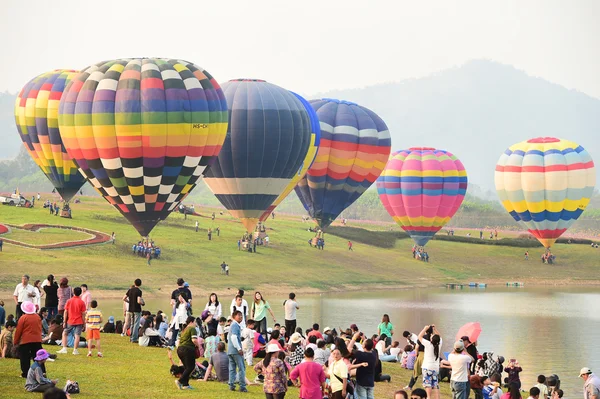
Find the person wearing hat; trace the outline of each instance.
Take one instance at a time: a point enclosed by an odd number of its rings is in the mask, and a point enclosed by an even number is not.
[[[30,360],[36,356],[36,352],[42,348],[42,323],[40,318],[36,313],[36,309],[33,302],[23,302],[21,305],[21,311],[24,315],[19,318],[14,336],[14,345],[19,345],[19,353],[21,369],[21,374],[24,379],[27,375],[30,366]]]
[[[304,350],[302,346],[302,336],[297,332],[291,335],[289,342],[290,342],[290,359],[289,361],[290,365],[294,367],[300,364],[304,358]]]
[[[589,367],[584,367],[580,370],[579,377],[584,380],[584,399],[600,399],[600,378],[593,373]]]
[[[45,369],[44,364],[50,356],[46,350],[40,348],[36,353],[33,363],[29,369],[26,378],[25,389],[30,392],[44,392],[55,387],[59,380],[51,380],[45,377]]]
[[[474,360],[465,349],[464,343],[461,339],[454,343],[454,351],[449,354],[447,362],[443,360],[442,365],[444,367],[448,367],[448,362],[452,372],[450,382],[452,391],[453,399],[468,399],[470,390],[469,375],[469,366]]]
[[[115,320],[114,316],[109,316],[107,323],[106,322],[101,330],[101,332],[108,333],[115,333]]]
[[[21,283],[17,285],[13,294],[14,300],[16,305],[16,309],[15,318],[17,321],[23,314],[21,304],[27,302],[33,302],[36,296],[35,289],[33,285],[29,284],[30,277],[26,274],[22,276]]]
[[[286,367],[283,361],[278,358],[280,350],[279,346],[276,344],[269,344],[267,347],[265,358],[254,366],[254,370],[259,374],[265,375],[264,376],[263,390],[267,399],[283,399],[287,390],[287,382]]]

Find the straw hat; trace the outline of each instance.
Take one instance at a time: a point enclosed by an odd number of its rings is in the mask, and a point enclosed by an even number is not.
[[[276,344],[269,344],[267,347],[267,353],[275,353],[280,351],[280,349],[278,345]]]
[[[290,336],[290,342],[294,343],[295,344],[300,343],[302,340],[302,336],[297,332],[296,332]]]

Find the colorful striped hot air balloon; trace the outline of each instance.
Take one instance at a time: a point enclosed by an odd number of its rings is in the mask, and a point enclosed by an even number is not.
[[[73,70],[57,70],[39,75],[26,84],[18,95],[15,105],[15,119],[18,132],[28,152],[32,158],[51,182],[63,199],[68,202],[85,183],[85,179],[80,173],[76,165],[64,148],[58,125],[58,112],[60,100],[66,86],[78,72]]]
[[[320,126],[318,117],[310,104],[302,97],[295,93],[293,93],[303,104],[309,115],[311,126],[311,139],[309,148],[305,158],[298,171],[291,180],[284,190],[267,210],[263,214],[260,219],[261,221],[265,221],[273,211],[294,189],[298,183],[305,175],[308,170],[312,165],[316,156],[320,141]]]
[[[593,192],[596,178],[594,163],[588,152],[581,146],[571,141],[548,137],[542,137],[529,140],[513,145],[502,154],[496,166],[495,179],[497,193],[504,207],[517,222],[523,222],[529,232],[537,238],[546,248],[550,248],[555,241],[578,219],[588,204]]]
[[[423,246],[449,221],[459,208],[464,198],[467,188],[467,174],[461,161],[448,151],[431,148],[408,148],[410,149],[395,152],[391,155],[384,171],[377,182],[378,193],[381,201],[387,211],[393,218],[411,237],[417,245]]]
[[[391,142],[389,130],[383,120],[371,110],[351,102],[330,99],[310,100],[311,105],[316,112],[320,122],[321,132],[320,144],[315,161],[304,177],[294,189],[309,214],[323,230],[328,226],[369,187],[381,174],[390,152]]]
[[[208,164],[218,154],[225,139],[227,124],[227,105],[219,85],[207,71],[187,61],[152,58],[148,59],[125,59],[102,62],[86,68],[69,84],[61,100],[59,112],[59,124],[67,152],[76,160],[82,172],[104,198],[121,212],[142,236],[147,236],[156,224],[167,217],[194,187]]]
[[[222,85],[229,108],[229,124],[226,141],[215,162],[206,171],[204,181],[223,205],[228,209],[233,216],[241,220],[248,232],[253,232],[260,217],[284,190],[298,171],[305,158],[311,142],[311,124],[309,115],[301,101],[292,93],[280,87],[261,80],[239,79],[228,82]]]

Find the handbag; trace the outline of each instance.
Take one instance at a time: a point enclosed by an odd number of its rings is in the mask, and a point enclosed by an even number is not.
[[[69,394],[76,394],[80,393],[80,389],[77,381],[75,381],[67,380],[67,382],[65,386],[64,391]]]

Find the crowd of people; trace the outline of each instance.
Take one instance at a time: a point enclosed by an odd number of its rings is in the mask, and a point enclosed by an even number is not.
[[[141,240],[136,244],[132,244],[132,253],[140,257],[147,259],[148,265],[150,265],[152,259],[159,259],[162,252],[161,248],[155,244],[153,240],[145,239],[147,240]],[[115,239],[114,232],[111,238],[114,244]]]
[[[295,294],[291,293],[281,306],[285,315],[283,323],[279,323],[268,300],[258,291],[247,301],[241,288],[230,303],[221,301],[216,293],[211,293],[205,302],[194,299],[188,283],[180,277],[170,297],[170,311],[153,313],[145,309],[141,280],[137,278],[123,296],[124,322],[110,316],[106,321],[86,284],[70,287],[67,278],[62,278],[58,284],[52,274],[43,282],[29,283],[29,276],[24,275],[14,291],[15,315],[5,315],[4,304],[0,302],[0,355],[4,358],[16,357],[20,359],[21,376],[26,379],[25,390],[33,392],[57,392],[55,380],[49,379],[45,364],[56,356],[42,348],[42,343],[60,346],[59,355],[71,352],[77,356],[81,348],[87,348],[87,357],[103,357],[101,334],[115,333],[128,338],[131,343],[144,347],[166,348],[170,367],[177,389],[185,390],[194,389],[189,380],[226,382],[230,391],[246,392],[251,385],[261,385],[266,398],[284,398],[289,386],[299,386],[301,399],[337,398],[374,398],[375,383],[392,383],[391,376],[383,373],[382,363],[397,363],[397,367],[412,370],[412,376],[403,388],[395,392],[394,399],[439,399],[440,382],[448,379],[454,399],[466,399],[473,395],[476,399],[521,399],[523,389],[520,374],[523,370],[517,359],[506,359],[491,352],[478,353],[476,340],[464,335],[454,342],[450,353],[442,353],[443,334],[436,325],[426,325],[417,333],[404,331],[400,340],[393,339],[398,335],[388,315],[384,314],[375,334],[368,336],[355,323],[346,328],[322,327],[316,323],[304,330],[296,322],[300,306]],[[536,386],[528,387],[529,399],[558,399],[563,397],[559,377],[539,375]],[[600,380],[589,368],[583,368],[579,374],[583,380],[587,399],[598,399]],[[246,367],[252,367],[258,376],[251,381],[246,376]]]

